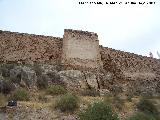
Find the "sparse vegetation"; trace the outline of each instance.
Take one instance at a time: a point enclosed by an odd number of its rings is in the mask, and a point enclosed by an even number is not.
[[[145,98],[141,98],[143,99],[140,99],[140,101],[137,105],[138,110],[142,112],[147,116],[149,117],[152,116],[150,117],[155,118],[153,120],[159,120],[160,118],[160,116],[157,108],[151,100]],[[145,119],[147,120],[151,120],[153,119]],[[149,114],[150,116],[148,116]]]
[[[115,96],[113,99],[113,106],[117,109],[121,111],[123,108],[124,104],[124,100],[119,97],[120,96]]]
[[[12,100],[24,101],[28,101],[30,96],[29,95],[28,91],[22,88],[15,90],[12,94],[10,98]]]
[[[47,102],[48,99],[47,98],[44,94],[40,94],[38,97],[38,100],[43,102]]]
[[[48,93],[46,94],[55,95],[66,94],[67,92],[67,91],[63,86],[59,85],[52,85],[48,87],[46,92]]]
[[[88,106],[88,108],[84,111],[83,111],[79,114],[80,120],[119,120],[118,115],[112,111],[111,107],[105,103],[103,102],[97,102],[93,103],[94,104]]]
[[[14,68],[15,64],[1,64],[0,69],[0,73],[1,73],[3,77],[10,77],[10,70]]]
[[[110,96],[105,96],[104,101],[105,103],[110,105],[115,109],[117,109],[121,111],[124,105],[124,100],[122,99],[118,96],[108,97]]]
[[[4,94],[9,94],[13,89],[14,91],[14,87],[10,80],[1,80],[0,83],[0,92]]]
[[[130,117],[125,120],[156,120],[152,115],[143,113],[144,112],[138,112],[136,113]]]
[[[138,104],[137,105],[138,110],[140,110],[142,112],[149,114],[157,114],[158,112],[158,110],[157,109],[151,101],[147,99],[142,98]]]
[[[48,86],[48,79],[45,79],[47,78],[43,75],[39,75],[41,76],[37,76],[37,87],[40,89],[46,89]]]
[[[92,96],[93,97],[100,96],[99,90],[98,92],[97,90],[93,88],[91,89],[86,89],[81,92],[81,95],[86,96]]]
[[[6,99],[4,95],[0,93],[0,107],[2,107],[6,105]]]
[[[41,64],[39,64],[35,62],[33,66],[34,71],[35,71],[37,76],[43,75],[42,74],[43,70],[42,69],[40,65]]]
[[[133,95],[128,95],[127,98],[128,101],[131,102],[132,102]]]
[[[55,108],[59,109],[63,112],[72,112],[78,108],[79,106],[79,98],[77,96],[70,94],[66,94],[62,96],[61,97],[61,98],[56,101],[56,103]]]

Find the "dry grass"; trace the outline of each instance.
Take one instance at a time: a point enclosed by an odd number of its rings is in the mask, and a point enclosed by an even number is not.
[[[51,104],[52,103],[42,103],[38,102],[28,101],[22,102],[22,101],[18,103],[20,104],[18,105],[23,106],[36,109],[45,108],[49,108]]]
[[[36,93],[32,93],[33,99],[29,100],[31,101],[23,102],[25,101],[19,102],[19,105],[26,107],[37,109],[45,108],[49,110],[51,110],[51,111],[57,119],[61,117],[62,116],[68,115],[67,113],[63,113],[59,111],[58,111],[55,109],[53,109],[56,104],[56,100],[60,98],[61,97],[60,95],[56,96],[46,95],[44,91],[39,91]],[[118,112],[121,119],[122,120],[124,120],[126,116],[130,116],[134,113],[136,108],[136,104],[138,103],[141,98],[142,97],[138,97],[134,96],[132,99],[132,101],[128,101],[127,99],[124,99],[124,102],[123,109],[119,111],[115,111]],[[80,98],[80,108],[76,110],[73,114],[77,114],[81,111],[87,108],[89,104],[91,104],[97,101],[103,101],[104,99],[104,97],[98,97],[100,96],[95,97],[89,96],[79,96]],[[45,102],[38,100],[37,99],[39,95],[41,95],[47,97],[47,101]],[[160,99],[158,98],[152,98],[150,99],[158,101]]]

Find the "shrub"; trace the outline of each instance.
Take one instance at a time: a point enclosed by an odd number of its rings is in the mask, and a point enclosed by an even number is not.
[[[133,95],[128,95],[127,98],[128,101],[131,102],[132,102]]]
[[[38,75],[37,83],[37,87],[40,89],[46,89],[48,86],[48,80],[46,76],[44,75],[40,75],[39,77]]]
[[[0,107],[2,107],[6,105],[6,99],[4,95],[2,94],[0,94]]]
[[[20,72],[19,74],[18,74],[15,76],[10,75],[10,78],[13,83],[15,83],[20,84],[22,76]]]
[[[118,115],[112,111],[111,107],[103,102],[99,102],[95,103],[91,105],[83,112],[82,112],[79,114],[80,120],[119,120]]]
[[[148,115],[142,112],[138,112],[136,113],[130,117],[125,120],[156,120],[153,116],[148,114]]]
[[[151,114],[157,114],[158,112],[157,108],[155,106],[150,100],[142,98],[138,104],[137,103],[137,108],[141,111],[148,114],[148,113]]]
[[[61,110],[63,112],[72,112],[79,107],[79,98],[77,96],[70,94],[66,94],[62,96],[61,97],[61,98],[56,101],[56,105],[55,108],[57,108]]]
[[[10,99],[13,100],[26,101],[30,100],[29,99],[29,93],[24,89],[20,88],[20,89],[15,90],[11,96]]]
[[[49,86],[47,89],[47,94],[54,95],[58,95],[67,93],[67,91],[63,86],[59,85],[51,85],[53,86]]]
[[[14,68],[15,64],[2,64],[0,67],[0,71],[3,77],[10,77],[10,70]]]
[[[34,71],[35,71],[37,76],[38,76],[42,75],[43,69],[42,69],[40,64],[35,62],[33,66]]]
[[[13,89],[14,91],[14,87],[10,80],[0,80],[0,92],[4,94],[9,94]]]
[[[94,96],[92,97],[100,96],[100,94],[97,90],[92,88],[93,89],[86,89],[81,92],[82,95],[85,96]]]

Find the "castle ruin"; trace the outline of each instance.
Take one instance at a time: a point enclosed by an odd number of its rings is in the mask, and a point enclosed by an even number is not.
[[[133,53],[125,52],[106,47],[99,45],[98,35],[96,33],[84,31],[77,30],[65,29],[64,32],[63,38],[54,37],[50,36],[37,35],[22,33],[11,32],[5,31],[0,31],[0,62],[5,63],[13,62],[30,63],[38,62],[40,63],[56,65],[61,65],[63,69],[79,70],[86,71],[90,71],[98,73],[98,78],[102,82],[98,83],[105,88],[105,80],[101,77],[109,73],[113,74],[114,78],[118,84],[121,83],[125,84],[129,83],[133,81],[141,81],[145,80],[152,81],[150,84],[154,81],[156,81],[152,87],[156,87],[159,83],[160,69],[160,60],[154,58],[138,55]],[[106,83],[112,85],[115,83]]]

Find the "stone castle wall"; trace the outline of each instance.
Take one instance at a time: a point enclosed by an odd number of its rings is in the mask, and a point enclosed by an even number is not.
[[[64,37],[62,38],[53,37],[49,36],[35,35],[23,33],[10,32],[4,31],[0,31],[0,62],[14,62],[18,61],[23,62],[28,62],[28,63],[37,61],[43,63],[60,64],[67,65],[75,69],[82,68],[96,69],[103,65],[103,68],[107,71],[111,71],[118,72],[114,69],[116,69],[123,74],[127,75],[131,73],[146,73],[149,75],[159,74],[160,62],[159,60],[127,52],[120,51],[105,47],[99,46],[98,35],[95,33],[84,31],[72,30],[68,29],[64,31]]]
[[[160,60],[157,60],[157,59],[144,56],[138,55],[133,53],[125,52],[117,50],[111,48],[105,47],[100,46],[101,50],[101,58],[104,65],[104,69],[109,70],[110,68],[114,69],[114,68],[118,70],[119,69],[123,75],[127,76],[128,77],[133,77],[137,78],[138,77],[143,77],[144,79],[144,76],[152,78],[155,78],[155,76],[160,75],[159,71],[160,65]]]
[[[125,93],[126,92],[139,94],[144,93],[159,93],[160,77],[160,60],[130,53],[117,50],[101,46],[99,46],[98,35],[95,33],[85,31],[81,31],[66,29],[63,38],[58,38],[49,36],[35,35],[23,33],[19,33],[3,31],[0,31],[0,62],[5,63],[11,62],[32,63],[36,62],[43,63],[52,64],[55,68],[58,71],[67,72],[68,69],[69,75],[65,75],[69,77],[73,76],[75,80],[76,77],[76,72],[81,73],[85,76],[79,79],[85,79],[85,85],[94,87],[97,89],[105,89],[111,91],[116,91],[117,87]],[[73,86],[74,88],[75,82],[79,81],[74,81]],[[73,74],[72,74],[69,73],[70,69]],[[68,79],[72,84],[71,79]]]
[[[74,30],[66,30],[64,31],[63,42],[63,47],[62,60],[62,64],[64,64],[66,66],[73,66],[77,69],[81,69],[85,68],[84,69],[88,68],[93,69],[97,69],[99,66],[99,60],[100,56],[99,51],[99,46],[98,35],[94,33],[82,31]]]
[[[3,62],[17,62],[15,61],[31,63],[36,61],[44,63],[45,62],[54,64],[58,64],[61,59],[62,49],[62,38],[58,38],[49,36],[35,35],[23,33],[10,32],[4,31],[0,31],[0,61]]]

